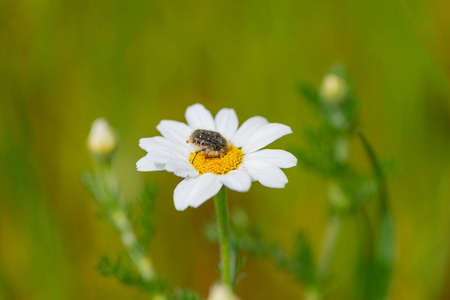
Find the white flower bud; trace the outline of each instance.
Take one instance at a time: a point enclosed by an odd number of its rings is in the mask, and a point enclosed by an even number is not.
[[[344,162],[348,160],[349,152],[349,147],[347,139],[343,138],[339,138],[341,139],[336,140],[335,147],[335,160],[339,162]]]
[[[149,261],[145,256],[138,261],[137,266],[138,269],[143,278],[147,280],[151,280],[155,275],[151,265]],[[160,297],[163,297],[161,294]],[[157,298],[155,297],[155,299],[159,299]]]
[[[214,284],[210,289],[210,291],[207,300],[240,300],[237,296],[232,293],[229,288],[222,284]]]
[[[310,300],[317,300],[321,299],[321,298],[318,292],[316,291],[318,290],[313,289],[308,291],[305,294],[305,299]]]
[[[339,104],[344,98],[348,92],[348,87],[344,79],[334,74],[329,74],[324,77],[321,86],[320,91],[320,95],[323,101],[329,104]]]
[[[329,121],[332,126],[339,129],[345,129],[348,127],[348,123],[346,118],[342,111],[340,110],[333,110],[330,115],[329,117]]]
[[[345,211],[349,209],[351,204],[350,200],[340,186],[334,184],[330,187],[329,192],[329,200],[331,205],[335,208],[342,211]]]
[[[87,145],[88,143],[88,148],[93,154],[98,155],[105,156],[110,154],[116,149],[117,145],[117,139],[116,135],[111,127],[107,121],[103,118],[99,118],[94,121],[91,128],[88,138]]]

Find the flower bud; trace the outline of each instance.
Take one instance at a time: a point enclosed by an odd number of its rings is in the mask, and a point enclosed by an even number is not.
[[[315,289],[311,289],[311,290],[306,291],[305,295],[305,299],[310,300],[317,300],[321,299],[319,292]]]
[[[344,162],[348,160],[349,152],[349,145],[347,139],[343,138],[340,138],[336,140],[335,145],[335,160],[338,162]]]
[[[211,287],[207,300],[240,300],[237,296],[232,293],[229,288],[222,284],[215,284]]]
[[[91,128],[90,132],[88,136],[87,144],[89,149],[93,155],[105,157],[110,155],[116,149],[117,145],[117,137],[113,130],[107,121],[103,118],[99,118],[94,121]]]
[[[332,207],[338,211],[343,212],[348,211],[351,205],[350,200],[340,186],[336,184],[334,184],[330,187],[329,192],[329,200]]]
[[[332,73],[325,76],[322,82],[320,90],[320,95],[323,101],[329,104],[337,104],[341,103],[344,99],[348,92],[348,87],[344,79],[341,77]]]

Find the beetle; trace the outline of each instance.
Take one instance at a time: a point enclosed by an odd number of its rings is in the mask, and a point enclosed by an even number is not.
[[[219,157],[230,149],[230,145],[229,141],[218,132],[214,131],[207,130],[201,129],[196,129],[190,136],[186,143],[192,143],[197,150],[195,155],[191,163],[193,163],[196,157],[199,152],[203,152],[206,157]]]

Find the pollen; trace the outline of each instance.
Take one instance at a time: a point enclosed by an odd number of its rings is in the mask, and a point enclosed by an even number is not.
[[[208,157],[204,152],[200,152],[196,154],[195,152],[191,154],[189,159],[191,163],[194,167],[200,174],[209,173],[213,173],[219,175],[226,174],[233,170],[236,170],[239,166],[243,159],[243,152],[239,149],[232,145],[230,145],[230,149],[225,153],[222,154],[218,157]]]

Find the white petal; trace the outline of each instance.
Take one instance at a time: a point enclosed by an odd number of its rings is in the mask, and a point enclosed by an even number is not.
[[[274,165],[263,161],[252,160],[250,161],[244,161],[242,164],[242,169],[247,171],[254,179],[258,181],[263,185],[267,187],[276,188],[283,188],[288,181],[286,176],[281,169]]]
[[[158,171],[163,170],[165,169],[164,164],[161,164],[152,162],[148,159],[148,155],[139,160],[136,164],[137,170],[140,171]]]
[[[259,116],[255,116],[245,121],[236,132],[234,136],[231,139],[231,143],[238,148],[241,147],[256,130],[265,125],[269,123],[268,122],[265,118]]]
[[[194,178],[188,177],[178,184],[174,191],[174,200],[175,208],[180,211],[185,210],[188,206],[197,207],[218,193],[223,184],[219,180],[217,175],[211,173],[207,173]]]
[[[170,172],[173,172],[176,176],[183,177],[196,177],[200,174],[199,173],[188,161],[180,159],[174,159],[165,164],[165,169]]]
[[[246,172],[242,170],[235,170],[228,173],[229,174],[219,176],[220,181],[228,188],[239,192],[246,192],[250,189],[251,185],[251,180],[252,182],[250,175]]]
[[[289,152],[282,150],[263,149],[249,154],[245,156],[247,161],[258,160],[270,163],[280,168],[289,168],[293,167],[297,165],[297,158]]]
[[[234,109],[222,108],[217,114],[215,118],[215,129],[220,133],[230,140],[232,138],[236,131],[238,127],[239,121],[238,123],[238,118]]]
[[[271,123],[263,126],[258,129],[249,137],[247,141],[243,144],[242,149],[244,153],[250,153],[260,149],[264,147],[283,136],[292,133],[291,127],[281,124],[275,123]]]
[[[171,153],[165,150],[152,150],[154,151],[149,151],[146,157],[149,161],[154,163],[165,164],[172,160],[179,159]]]
[[[214,120],[210,112],[203,105],[199,104],[195,104],[188,107],[185,114],[185,117],[189,126],[194,130],[198,129],[215,130]]]
[[[181,122],[169,120],[162,120],[157,126],[157,130],[166,138],[172,141],[174,141],[180,143],[186,143],[186,139],[187,141],[192,132],[192,129],[186,124]]]
[[[139,146],[143,149],[149,152],[156,150],[163,150],[169,152],[178,157],[187,159],[191,152],[188,145],[184,142],[185,143],[178,143],[163,137],[158,136],[156,137],[148,138],[144,138],[140,139]]]

